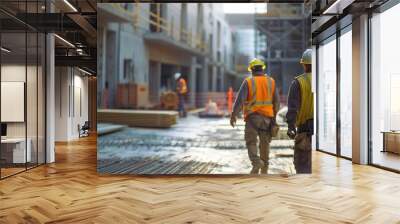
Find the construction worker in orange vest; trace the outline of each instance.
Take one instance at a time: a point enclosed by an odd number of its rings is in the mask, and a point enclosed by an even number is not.
[[[180,73],[176,73],[175,76],[176,82],[177,80],[176,90],[178,95],[178,99],[179,101],[178,106],[179,116],[182,117],[186,117],[185,102],[185,97],[188,91],[187,85],[185,80]]]
[[[272,137],[271,134],[271,129],[274,124],[276,115],[279,109],[279,99],[278,94],[275,88],[275,82],[273,78],[266,75],[265,70],[266,66],[264,62],[258,59],[254,59],[249,63],[248,70],[253,74],[244,80],[238,92],[233,108],[230,120],[231,127],[234,127],[236,123],[236,118],[240,112],[241,108],[243,108],[244,119],[246,123],[245,126],[245,139],[249,157],[252,164],[251,174],[258,174],[261,169],[261,173],[268,173],[269,157],[269,145]],[[257,143],[257,136],[259,139],[259,149],[260,153],[258,156]]]

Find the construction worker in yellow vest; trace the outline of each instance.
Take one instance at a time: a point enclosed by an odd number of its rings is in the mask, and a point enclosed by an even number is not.
[[[236,119],[242,108],[245,122],[245,139],[249,158],[252,164],[251,174],[258,174],[261,169],[261,173],[268,173],[269,157],[269,145],[271,141],[271,129],[277,113],[279,109],[279,99],[278,94],[275,88],[275,82],[273,78],[266,75],[265,72],[266,66],[264,62],[258,59],[254,59],[249,63],[248,70],[252,75],[246,78],[243,82],[238,92],[233,108],[230,120],[231,127],[234,127],[236,123]],[[259,137],[259,153],[258,155],[257,143]]]
[[[311,173],[311,140],[313,133],[313,120],[314,112],[313,110],[314,106],[313,99],[311,71],[312,67],[312,49],[307,49],[303,54],[300,62],[303,66],[304,70],[304,74],[296,77],[293,81],[290,87],[288,97],[288,111],[286,116],[288,124],[288,131],[287,133],[290,138],[295,140],[294,155],[294,164],[297,173]]]
[[[185,102],[185,97],[188,91],[186,80],[182,77],[181,73],[175,73],[176,85],[176,91],[178,95],[178,106],[179,116],[182,117],[186,117]]]

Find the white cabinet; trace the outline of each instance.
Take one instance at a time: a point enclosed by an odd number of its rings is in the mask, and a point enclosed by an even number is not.
[[[5,151],[10,151],[10,161],[11,159],[11,153],[12,155],[12,163],[20,163],[31,162],[32,153],[31,155],[32,142],[31,139],[27,138],[27,143],[26,152],[25,149],[25,138],[8,138],[6,139],[2,139],[1,141],[2,147],[5,147]]]

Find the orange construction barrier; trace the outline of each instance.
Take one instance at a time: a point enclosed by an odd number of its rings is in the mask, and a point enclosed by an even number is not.
[[[230,87],[227,93],[227,98],[228,112],[230,113],[232,110],[233,102],[234,92],[233,94],[233,89],[234,88]]]

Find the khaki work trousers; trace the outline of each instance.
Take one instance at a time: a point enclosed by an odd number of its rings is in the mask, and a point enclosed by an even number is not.
[[[258,174],[261,168],[261,173],[267,173],[268,169],[269,159],[269,148],[271,140],[271,135],[270,131],[271,119],[257,114],[253,114],[249,116],[247,121],[245,125],[245,138],[246,144],[248,151],[248,155],[253,167],[250,173],[253,174]],[[259,149],[260,153],[258,156],[258,150],[257,145],[258,139],[259,137]]]
[[[311,173],[311,162],[312,156],[311,151],[311,135],[308,135],[308,133],[304,132],[296,135],[295,139],[294,154],[294,163],[296,171],[296,173]]]

